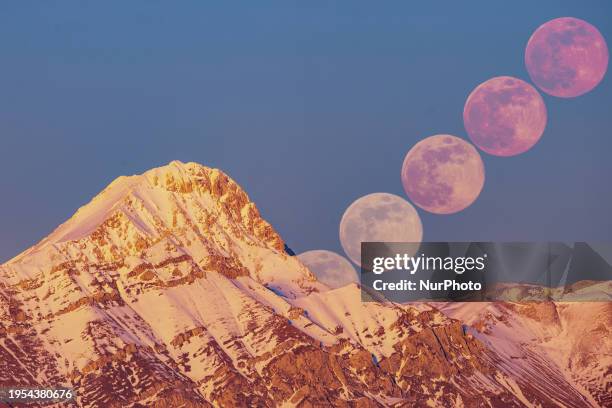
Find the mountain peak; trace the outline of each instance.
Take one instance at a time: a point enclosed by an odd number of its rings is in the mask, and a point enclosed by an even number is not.
[[[284,248],[284,242],[272,227],[261,217],[257,208],[240,186],[222,171],[193,162],[185,163],[175,160],[164,166],[149,170],[139,175],[119,176],[87,204],[83,206],[69,219],[38,244],[11,260],[7,264],[19,262],[30,255],[41,252],[48,247],[53,253],[75,245],[83,245],[83,240],[89,241],[105,237],[104,243],[111,242],[115,252],[133,255],[144,242],[152,243],[172,236],[180,241],[179,236],[188,235],[202,236],[208,234],[211,239],[216,239],[214,228],[221,235],[227,235],[225,229],[233,231],[238,237],[254,244],[281,252]],[[220,222],[219,229],[213,226]]]

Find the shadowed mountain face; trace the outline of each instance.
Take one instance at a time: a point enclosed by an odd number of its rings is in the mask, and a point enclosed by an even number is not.
[[[486,406],[503,407],[538,406],[590,407],[607,405],[606,382],[611,376],[609,356],[597,344],[609,345],[610,310],[609,303],[565,305],[544,303],[532,308],[514,305],[456,304],[441,312],[435,305],[362,303],[358,285],[329,290],[289,252],[280,236],[264,219],[240,187],[222,172],[192,163],[175,162],[138,176],[121,177],[38,244],[0,267],[0,386],[71,386],[78,395],[72,405],[87,407],[328,406]],[[568,341],[554,340],[560,336],[570,337],[574,330],[592,333],[598,344],[575,337]]]

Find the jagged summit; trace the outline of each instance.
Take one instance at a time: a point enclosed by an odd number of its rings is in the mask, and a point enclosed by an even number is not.
[[[43,249],[105,233],[117,223],[129,224],[132,231],[140,237],[146,239],[155,239],[191,225],[197,229],[204,223],[209,225],[213,216],[223,213],[233,230],[240,230],[250,238],[265,246],[281,251],[285,248],[280,237],[268,223],[261,218],[256,206],[250,200],[248,196],[233,180],[220,170],[204,166],[193,162],[185,163],[175,160],[164,166],[151,169],[140,175],[120,176],[112,182],[87,204],[78,209],[72,217],[61,225],[42,241],[6,263],[7,265],[19,262],[29,255],[39,252]],[[124,243],[116,242],[119,247]]]
[[[45,277],[60,265],[71,265],[73,269],[86,268],[110,269],[129,274],[137,270],[149,271],[150,283],[167,284],[178,279],[185,279],[185,273],[166,276],[162,269],[153,267],[174,258],[181,260],[192,279],[207,270],[213,270],[231,277],[250,275],[261,283],[274,286],[292,295],[316,289],[319,285],[311,272],[295,259],[287,259],[284,242],[272,226],[261,217],[257,208],[240,186],[222,171],[198,164],[173,161],[167,165],[152,169],[140,175],[119,177],[42,241],[0,267],[0,273],[16,278],[24,274],[33,279],[42,270]]]

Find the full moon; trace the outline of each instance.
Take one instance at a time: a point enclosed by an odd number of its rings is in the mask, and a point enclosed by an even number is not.
[[[358,282],[359,280],[355,269],[347,259],[333,252],[325,250],[311,250],[298,255],[298,259],[314,273],[318,280],[331,288],[339,288],[353,282]]]
[[[483,188],[485,176],[483,163],[478,152],[472,145],[460,138],[450,135],[435,135],[418,142],[407,154],[402,167],[401,178],[403,186],[409,198],[418,206],[427,211],[437,214],[450,214],[463,210],[474,202]]]
[[[603,78],[607,69],[609,54],[605,40],[599,31],[592,25],[580,19],[569,17],[564,17],[552,20],[540,26],[533,34],[527,43],[525,55],[525,64],[531,78],[536,85],[545,92],[554,96],[567,98],[579,96],[593,89]]]
[[[339,230],[340,242],[347,256],[357,265],[361,265],[361,242],[399,242],[420,243],[422,239],[422,226],[420,218],[415,208],[408,202],[402,198],[392,194],[384,193],[374,193],[362,197],[353,202],[347,209],[342,218]]]
[[[481,149],[490,154],[498,156],[512,156],[525,152],[535,145],[541,137],[547,123],[547,113],[545,104],[539,93],[530,85],[522,80],[506,76],[501,76],[490,79],[481,84],[472,91],[465,103],[463,115],[465,128],[472,141]]]

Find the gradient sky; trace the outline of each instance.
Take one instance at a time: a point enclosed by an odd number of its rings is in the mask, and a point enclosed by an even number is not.
[[[342,252],[338,239],[338,224],[346,207],[357,197],[373,192],[388,192],[405,196],[400,181],[400,168],[406,151],[421,138],[442,132],[466,138],[461,116],[465,99],[474,87],[493,76],[510,75],[530,81],[523,63],[525,43],[541,23],[560,16],[577,16],[595,25],[612,46],[612,2],[604,1],[429,2],[417,5],[413,2],[267,2],[235,3],[132,1],[3,2],[0,6],[0,260],[7,260],[43,238],[119,175],[139,173],[177,159],[221,168],[242,185],[293,250],[326,249]],[[483,155],[488,177],[483,192],[473,206],[453,216],[437,216],[421,212],[425,240],[612,240],[612,82],[610,71],[596,90],[576,99],[558,99],[543,94],[549,113],[548,127],[539,143],[527,153],[510,159]]]

